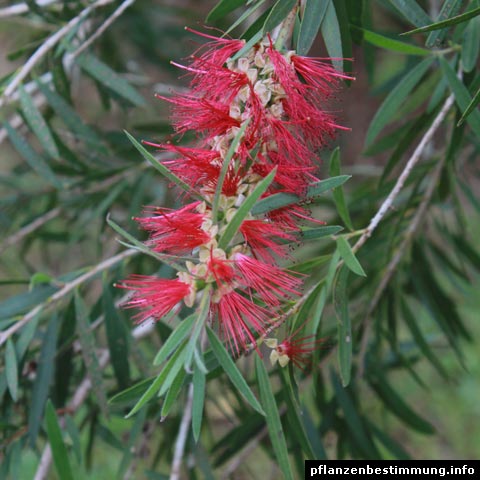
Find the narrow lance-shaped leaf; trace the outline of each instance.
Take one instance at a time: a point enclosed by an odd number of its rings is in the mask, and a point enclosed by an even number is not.
[[[45,120],[36,106],[32,98],[24,88],[22,85],[19,89],[20,100],[20,104],[26,120],[31,129],[34,133],[42,146],[49,155],[55,159],[59,159],[59,152],[50,130]]]
[[[185,382],[186,374],[187,376],[185,369],[180,369],[176,375],[169,388],[162,406],[161,415],[162,419],[168,416],[172,407],[173,407],[183,386]]]
[[[367,132],[365,146],[368,148],[387,124],[393,119],[401,105],[405,102],[405,100],[421,79],[435,60],[432,58],[427,58],[421,62],[406,75],[388,95],[376,113],[371,123]]]
[[[480,15],[480,7],[474,9],[457,16],[450,18],[446,20],[442,21],[406,32],[401,35],[409,35],[417,33],[427,32],[435,30],[441,29],[465,22]]]
[[[463,0],[450,0],[444,2],[437,18],[437,23],[444,20],[457,15],[463,4]],[[433,31],[428,35],[426,43],[426,47],[431,48],[435,46],[440,44],[444,39],[448,29],[446,28],[442,30],[437,30]]]
[[[469,104],[462,115],[457,125],[457,126],[461,126],[469,116],[475,109],[480,103],[480,87],[470,103]]]
[[[463,70],[466,72],[471,72],[476,66],[480,51],[480,15],[469,22],[465,30],[462,45],[462,49],[461,54]],[[475,5],[480,8],[480,2],[476,0]]]
[[[83,54],[76,58],[76,60],[80,67],[99,82],[136,106],[145,106],[145,101],[138,91],[116,72],[109,67],[94,56],[90,54]]]
[[[195,441],[197,443],[200,435],[203,413],[205,398],[205,393],[206,379],[205,375],[197,365],[194,370],[193,377],[193,385],[194,391],[193,398],[192,421],[192,429]]]
[[[9,391],[12,398],[15,402],[17,401],[18,387],[18,371],[17,360],[15,351],[15,347],[11,339],[9,338],[6,343],[5,358],[5,362],[6,378]]]
[[[263,36],[270,32],[286,18],[297,2],[297,0],[277,0],[277,1],[272,8],[264,24],[263,29]]]
[[[343,54],[341,34],[340,28],[334,4],[332,0],[327,0],[328,4],[321,26],[322,37],[323,37],[329,56],[332,58],[332,62],[334,66],[338,71],[343,72]]]
[[[337,244],[338,250],[340,254],[346,265],[351,271],[360,276],[366,276],[366,274],[358,260],[355,255],[348,241],[343,237],[339,237],[337,240]]]
[[[347,386],[350,382],[351,374],[352,350],[352,336],[351,323],[348,308],[347,286],[349,271],[343,266],[338,274],[333,293],[334,304],[338,327],[338,358],[343,387]]]
[[[242,374],[237,367],[222,343],[213,331],[207,325],[207,334],[212,350],[221,366],[234,385],[247,402],[258,412],[265,416],[265,413],[251,390]]]
[[[293,480],[293,475],[288,456],[288,451],[284,435],[279,413],[274,394],[273,394],[269,377],[265,367],[261,358],[257,355],[255,358],[255,366],[258,386],[260,393],[260,397],[265,411],[267,427],[269,432],[270,439],[281,470],[287,480]]]
[[[212,9],[208,14],[206,18],[206,22],[214,22],[222,18],[239,7],[245,3],[245,0],[220,0]]]
[[[389,0],[392,5],[408,20],[414,25],[418,27],[424,26],[431,22],[430,18],[425,11],[421,8],[416,0]]]
[[[46,425],[48,438],[51,448],[54,464],[59,477],[63,480],[73,480],[74,478],[71,467],[67,450],[62,437],[62,434],[58,420],[54,407],[50,400],[47,402],[45,415],[46,417]]]
[[[306,55],[310,49],[320,29],[320,27],[330,2],[328,1],[306,0],[305,4],[297,41],[297,53],[300,55]]]

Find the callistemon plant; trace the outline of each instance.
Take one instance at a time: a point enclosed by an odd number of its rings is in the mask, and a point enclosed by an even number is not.
[[[275,322],[301,293],[303,278],[279,267],[278,261],[287,256],[289,243],[299,241],[299,222],[319,222],[298,202],[271,209],[258,207],[281,194],[292,194],[302,199],[311,185],[317,183],[318,158],[316,152],[332,138],[339,127],[327,109],[326,102],[340,78],[346,78],[322,59],[303,57],[292,51],[277,49],[270,35],[246,51],[244,41],[201,35],[209,40],[190,57],[188,65],[177,65],[190,76],[190,93],[177,94],[170,98],[158,97],[172,104],[172,120],[178,136],[190,131],[197,137],[195,146],[184,147],[171,143],[158,144],[146,143],[174,155],[162,164],[179,179],[186,192],[183,198],[185,205],[176,210],[150,206],[143,216],[135,219],[150,235],[146,246],[158,253],[173,256],[182,267],[174,279],[135,275],[125,280],[121,286],[134,292],[125,307],[139,309],[134,318],[140,323],[149,319],[159,320],[170,312],[178,312],[183,306],[199,309],[200,323],[194,343],[199,342],[203,323],[215,328],[236,354],[252,348],[276,326]],[[271,357],[284,367],[290,358],[299,366],[303,357],[315,344],[289,338],[279,343],[266,342],[277,353]]]

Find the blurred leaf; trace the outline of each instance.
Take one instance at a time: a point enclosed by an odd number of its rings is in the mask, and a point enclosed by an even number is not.
[[[128,357],[128,334],[125,323],[115,307],[110,289],[107,283],[107,277],[104,275],[103,286],[103,295],[102,295],[106,333],[110,353],[110,357],[117,382],[120,389],[126,388],[129,383],[130,375],[130,371]]]
[[[456,15],[459,11],[463,4],[463,0],[448,0],[443,3],[442,7],[438,16],[436,20],[438,22]],[[431,48],[437,45],[441,44],[445,37],[448,29],[439,30],[433,31],[428,35],[426,42],[426,47]]]
[[[17,151],[38,174],[38,175],[58,189],[62,189],[63,187],[62,183],[54,173],[45,161],[29,144],[16,130],[12,128],[8,122],[4,122],[4,126],[12,144]]]
[[[95,338],[90,328],[87,307],[80,295],[79,291],[76,289],[74,298],[76,317],[76,327],[79,339],[82,349],[81,353],[90,379],[92,384],[92,389],[97,399],[99,407],[104,415],[108,418],[108,411],[107,400],[102,378],[102,374],[95,349]]]
[[[113,405],[128,404],[138,400],[138,398],[144,394],[152,384],[156,377],[152,376],[143,380],[128,388],[123,391],[116,394],[109,400],[109,404]],[[153,392],[152,396],[155,394]]]
[[[479,104],[480,102],[480,87],[470,103],[468,105],[457,124],[457,126],[461,126],[469,116],[475,109]],[[479,37],[479,41],[480,43],[480,39]]]
[[[368,422],[369,427],[373,432],[380,442],[394,455],[396,459],[401,460],[411,460],[411,457],[397,441],[390,436],[389,436],[387,432],[377,427],[372,423]]]
[[[444,58],[440,58],[440,64],[443,72],[447,79],[451,89],[455,96],[456,103],[461,111],[468,111],[469,108],[473,101],[465,85],[460,81],[452,68]],[[465,119],[474,132],[477,137],[480,137],[480,112],[474,108]]]
[[[276,166],[270,173],[257,184],[255,188],[236,211],[234,215],[230,220],[221,236],[218,244],[219,248],[225,249],[233,238],[247,215],[249,214],[255,204],[271,184],[276,174]]]
[[[342,45],[342,41],[340,27],[335,8],[332,0],[328,0],[328,5],[321,24],[321,31],[329,56],[332,60],[332,63],[338,71],[343,72],[343,59],[344,55]]]
[[[145,106],[145,99],[139,94],[137,90],[133,87],[115,71],[91,54],[85,53],[76,58],[76,63],[86,72],[99,82],[119,95],[133,104],[140,107]]]
[[[328,7],[332,0],[323,1],[321,2],[317,0],[306,0],[304,8],[297,41],[297,53],[300,55],[306,55],[310,49],[320,29],[321,24]]]
[[[302,229],[300,233],[302,240],[309,240],[321,238],[328,236],[335,235],[344,229],[340,226],[325,226],[323,227],[314,228],[308,229]]]
[[[186,371],[184,369],[180,369],[173,381],[166,395],[162,406],[161,413],[161,418],[163,419],[167,417],[177,398],[185,382],[186,375]]]
[[[249,387],[242,374],[238,369],[225,348],[214,332],[207,326],[207,334],[212,350],[221,366],[234,385],[246,401],[258,412],[263,415],[265,415],[265,413]]]
[[[293,480],[293,475],[288,456],[288,452],[278,409],[276,401],[272,391],[269,377],[261,358],[257,355],[255,358],[255,367],[257,378],[257,382],[260,393],[260,397],[266,414],[266,421],[272,446],[278,461],[279,466],[285,478]]]
[[[352,336],[351,323],[348,308],[348,302],[347,289],[349,272],[345,267],[341,267],[338,273],[333,292],[333,297],[338,328],[338,355],[340,371],[343,386],[346,387],[350,382],[351,374],[352,352]]]
[[[383,376],[371,384],[373,388],[383,401],[383,404],[397,416],[401,420],[419,432],[426,434],[433,434],[435,430],[431,424],[416,414],[404,401],[390,386],[387,382],[384,376]]]
[[[208,14],[206,18],[206,22],[214,22],[224,17],[229,13],[233,11],[241,6],[245,4],[245,0],[220,0],[212,9]]]
[[[195,441],[198,442],[199,437],[201,429],[204,405],[206,392],[206,383],[205,374],[196,366],[194,370],[193,377],[194,396],[193,397],[192,425],[192,429]]]
[[[81,464],[82,460],[82,451],[80,437],[80,433],[71,416],[69,414],[64,416],[65,421],[66,429],[72,442],[72,448],[78,463]]]
[[[465,72],[469,72],[473,71],[477,63],[480,51],[480,16],[478,16],[471,20],[467,26],[464,35],[462,45],[462,54],[461,52],[463,69]],[[475,3],[480,6],[478,1]]]
[[[353,227],[348,208],[344,196],[343,189],[339,186],[333,189],[333,196],[338,213],[341,218],[349,230],[353,230]],[[340,174],[340,150],[338,146],[332,153],[330,158],[329,167],[329,174],[334,177],[339,178]]]
[[[18,371],[17,360],[15,351],[15,347],[11,339],[9,338],[6,343],[5,358],[5,368],[7,384],[10,394],[14,402],[18,401],[17,400],[18,390]]]
[[[266,0],[260,0],[255,2],[251,7],[244,11],[244,13],[226,30],[225,34],[228,34],[244,21],[247,19],[253,18],[254,12],[264,4]],[[248,30],[249,31],[251,27],[256,32],[261,29],[269,13],[269,9],[265,12],[259,17],[245,33],[242,37],[245,38],[249,38]],[[255,25],[258,21],[258,28],[255,29]]]
[[[50,400],[46,403],[45,417],[46,415],[46,425],[49,443],[50,443],[54,464],[59,477],[63,480],[73,480],[74,478],[71,467],[67,450],[62,437],[62,432],[60,428],[55,410]]]
[[[391,120],[395,115],[399,107],[403,104],[410,93],[415,87],[430,67],[435,60],[432,58],[427,58],[421,62],[406,75],[388,95],[378,110],[370,124],[366,137],[365,145],[367,149],[371,145],[378,135]]]
[[[285,19],[294,7],[298,0],[277,0],[270,12],[264,24],[262,31],[264,36],[265,35],[270,32]]]
[[[419,28],[402,33],[401,35],[409,35],[417,33],[426,32],[441,29],[465,22],[479,15],[480,15],[480,7],[479,7],[454,17]]]
[[[59,152],[48,126],[34,102],[32,98],[22,86],[19,86],[19,92],[20,104],[25,117],[26,121],[38,139],[41,145],[49,155],[55,159],[59,160]]]
[[[431,51],[417,46],[396,40],[390,38],[371,31],[352,26],[355,31],[361,32],[365,41],[373,45],[386,50],[392,51],[409,55],[418,55],[422,56],[431,55]]]
[[[416,0],[389,0],[390,3],[408,20],[415,26],[422,26],[426,25],[431,22],[430,18],[425,12],[418,4]]]
[[[32,399],[28,414],[28,434],[31,447],[35,445],[40,427],[42,417],[49,394],[50,387],[54,376],[55,357],[59,325],[58,316],[54,315],[50,320],[47,327],[42,344],[35,379],[32,390]]]

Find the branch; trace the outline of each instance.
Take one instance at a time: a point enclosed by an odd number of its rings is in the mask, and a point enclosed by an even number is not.
[[[172,463],[172,467],[170,476],[170,480],[180,480],[180,472],[184,451],[189,429],[189,427],[192,415],[194,387],[193,386],[193,381],[189,386],[187,401],[184,411],[175,445],[174,455]]]
[[[138,251],[133,249],[129,249],[103,261],[84,274],[79,276],[74,280],[64,285],[64,287],[59,290],[43,303],[30,310],[23,318],[4,331],[0,332],[0,346],[8,340],[11,336],[39,314],[44,309],[50,307],[72,291],[78,286],[103,271],[109,268],[119,262],[138,253]]]
[[[20,15],[29,11],[29,6],[25,3],[19,3],[0,9],[0,18],[3,18],[13,16]],[[36,0],[36,4],[41,7],[44,7],[57,2],[60,0]]]
[[[392,206],[394,201],[402,189],[411,172],[420,159],[426,146],[431,140],[433,136],[442,123],[448,112],[454,102],[454,96],[450,95],[436,118],[416,148],[398,179],[394,187],[379,209],[376,214],[371,220],[367,228],[353,247],[353,250],[356,251],[361,248],[372,234]]]
[[[26,62],[5,89],[3,93],[0,97],[0,107],[3,106],[6,98],[10,97],[35,66],[58,42],[81,22],[86,17],[95,9],[113,2],[113,0],[98,0],[94,3],[86,8],[76,17],[72,19],[44,42]]]
[[[107,29],[127,8],[133,4],[137,0],[125,0],[105,21],[90,38],[77,49],[73,52],[72,56],[76,57],[84,51],[97,39],[104,33]]]

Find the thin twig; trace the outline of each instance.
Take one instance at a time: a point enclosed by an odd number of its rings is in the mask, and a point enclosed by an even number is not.
[[[413,169],[420,159],[424,150],[443,121],[454,101],[454,96],[450,95],[438,115],[417,146],[402,172],[398,178],[396,184],[375,215],[371,220],[367,228],[355,244],[352,250],[356,251],[361,248],[372,234],[392,206],[396,198],[400,192]]]
[[[170,480],[179,480],[181,471],[182,460],[189,429],[189,427],[192,415],[194,387],[193,388],[193,382],[189,385],[187,401],[184,410],[178,434],[175,444],[174,454],[170,476]]]
[[[80,14],[72,19],[44,42],[25,63],[5,89],[3,93],[0,97],[0,107],[2,106],[5,100],[3,99],[10,97],[35,66],[58,42],[74,28],[95,9],[113,2],[113,0],[97,0],[94,4],[90,5],[80,12]]]
[[[29,7],[27,3],[19,3],[0,9],[0,18],[3,18],[13,16],[20,15],[29,11]],[[45,7],[51,4],[58,2],[60,0],[36,0],[36,4],[40,7]]]
[[[65,286],[51,296],[47,301],[37,306],[31,310],[20,320],[15,323],[9,328],[4,331],[0,332],[0,346],[8,340],[11,336],[39,314],[45,309],[50,307],[65,296],[75,289],[75,288],[104,270],[106,270],[117,263],[138,253],[138,251],[134,249],[129,249],[103,261],[84,274],[79,276],[74,280],[64,285]]]
[[[116,19],[122,15],[125,10],[133,4],[137,0],[125,0],[103,23],[89,39],[85,42],[76,50],[72,54],[73,57],[77,57],[79,55],[84,51],[96,40],[101,36]]]

